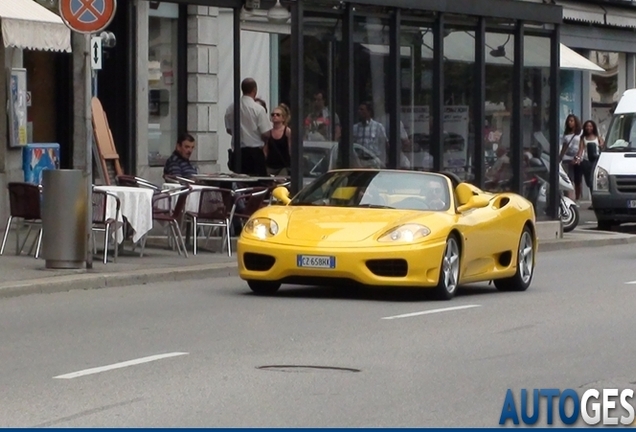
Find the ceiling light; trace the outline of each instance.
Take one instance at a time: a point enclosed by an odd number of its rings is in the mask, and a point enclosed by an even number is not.
[[[290,18],[290,14],[288,10],[280,4],[280,0],[277,0],[276,5],[271,8],[268,12],[267,17],[269,21],[278,24],[283,24],[287,22]]]

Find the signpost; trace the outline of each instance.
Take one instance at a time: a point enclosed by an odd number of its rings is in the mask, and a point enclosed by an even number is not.
[[[90,48],[91,46],[91,66],[92,70],[102,70],[102,38],[99,36],[91,37]]]
[[[115,15],[117,7],[117,0],[59,0],[59,10],[61,18],[71,30],[85,35],[85,44],[86,48],[85,57],[85,108],[86,146],[85,169],[84,174],[86,183],[88,202],[86,231],[86,267],[89,269],[93,267],[93,252],[91,239],[92,233],[92,195],[93,175],[92,171],[93,157],[93,149],[95,145],[92,124],[92,110],[91,105],[92,93],[92,83],[95,71],[102,68],[102,53],[101,38],[90,36],[105,29],[112,21]],[[99,40],[97,49],[93,48],[97,39]],[[102,166],[98,162],[97,166]]]

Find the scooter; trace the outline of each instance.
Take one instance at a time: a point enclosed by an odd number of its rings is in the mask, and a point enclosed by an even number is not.
[[[561,164],[559,164],[559,184],[560,198],[559,213],[563,226],[563,232],[569,232],[575,229],[579,222],[580,216],[578,206],[575,201],[570,198],[566,195],[567,191],[573,192],[575,190],[572,182]],[[549,173],[550,159],[548,151],[549,145],[542,132],[536,132],[534,135],[535,139],[541,144],[542,148],[540,158],[534,157],[530,165],[537,166],[539,161],[546,169],[536,171],[535,174],[541,183],[537,199],[537,203],[541,203],[545,206],[547,202],[547,198],[549,187]]]

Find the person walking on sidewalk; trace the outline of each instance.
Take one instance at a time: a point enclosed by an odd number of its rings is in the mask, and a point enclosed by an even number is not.
[[[239,146],[241,154],[241,173],[256,176],[266,176],[264,145],[271,135],[272,125],[263,106],[256,101],[258,87],[256,81],[252,78],[245,78],[241,84],[242,96],[240,100],[240,121]],[[225,116],[225,124],[227,133],[233,137],[232,150],[237,151],[236,137],[233,132],[234,122],[234,103],[228,107]]]

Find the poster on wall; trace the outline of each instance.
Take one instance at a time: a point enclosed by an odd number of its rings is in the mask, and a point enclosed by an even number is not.
[[[444,112],[444,128],[445,136],[443,164],[445,170],[453,172],[462,178],[466,177],[468,163],[467,156],[469,125],[469,107],[448,105]],[[408,156],[413,162],[415,168],[432,168],[432,159],[429,154],[430,138],[430,112],[428,106],[404,106],[402,110],[402,118],[406,119],[405,127],[415,146],[414,151]]]
[[[8,80],[8,111],[7,109],[9,124],[9,147],[15,147],[25,146],[27,143],[27,110],[26,69],[20,68],[9,69],[7,74]]]

